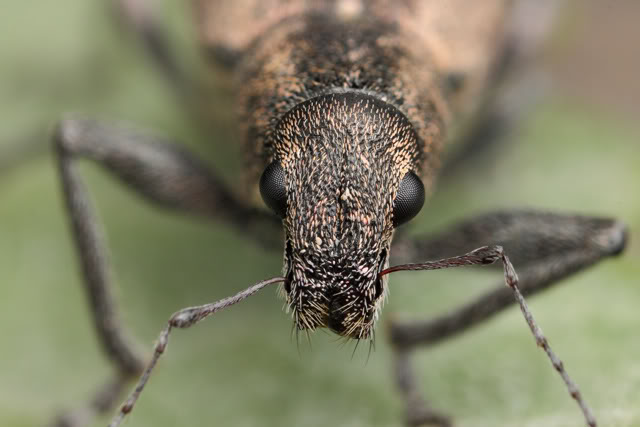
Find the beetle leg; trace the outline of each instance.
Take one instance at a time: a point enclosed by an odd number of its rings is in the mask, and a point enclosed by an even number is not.
[[[257,229],[273,229],[278,220],[265,213],[249,209],[233,197],[220,180],[202,162],[168,141],[148,136],[120,127],[110,126],[95,120],[74,118],[64,120],[58,125],[53,139],[66,204],[81,265],[94,323],[101,344],[107,356],[116,368],[115,379],[104,385],[84,408],[64,415],[56,421],[58,426],[81,426],[95,414],[110,411],[127,382],[140,374],[144,367],[144,359],[135,349],[119,320],[111,288],[112,284],[107,253],[103,240],[103,232],[75,163],[77,156],[90,159],[100,164],[140,194],[158,204],[175,209],[221,219],[255,237]],[[256,229],[252,229],[250,222],[256,224]]]
[[[135,34],[153,62],[179,93],[193,95],[195,87],[195,79],[187,73],[185,69],[181,66],[181,62],[172,45],[170,36],[158,13],[157,2],[153,0],[110,0],[109,2],[119,20]]]
[[[444,154],[442,169],[438,176],[440,182],[439,186],[446,185],[448,181],[454,180],[459,174],[476,165],[480,165],[484,168],[490,166],[495,159],[500,157],[496,154],[507,144],[516,143],[514,136],[522,123],[538,105],[548,88],[547,79],[543,71],[533,70],[500,86],[484,100],[476,118],[466,125],[453,139],[450,150]]]
[[[397,388],[406,402],[407,406],[406,422],[408,426],[432,425],[442,427],[447,427],[451,426],[451,421],[449,417],[432,409],[425,398],[417,383],[417,377],[410,359],[410,351],[399,348],[396,348],[394,352],[393,369]]]
[[[627,237],[626,227],[618,221],[611,219],[555,214],[531,211],[509,211],[488,214],[460,224],[429,238],[419,238],[400,246],[401,257],[413,260],[436,259],[466,252],[482,244],[497,244],[503,246],[519,270],[519,287],[524,295],[530,295],[551,287],[561,280],[594,264],[607,257],[620,254],[624,249]],[[462,332],[486,320],[512,304],[514,300],[512,290],[501,283],[494,289],[465,305],[445,314],[423,321],[395,321],[390,326],[391,340],[397,355],[396,377],[401,384],[401,376],[413,372],[407,354],[416,347],[431,345]],[[407,401],[409,414],[425,413],[423,399],[406,397],[420,395],[412,380],[410,392],[401,390]]]

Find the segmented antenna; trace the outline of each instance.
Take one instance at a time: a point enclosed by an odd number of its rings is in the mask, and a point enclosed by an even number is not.
[[[139,380],[134,390],[123,404],[118,412],[109,425],[109,427],[115,427],[119,426],[127,414],[131,412],[158,361],[166,349],[170,333],[173,328],[188,328],[218,311],[239,302],[256,293],[263,288],[271,284],[282,282],[286,280],[284,277],[275,277],[257,283],[233,296],[225,298],[216,302],[198,306],[185,308],[173,314],[169,320],[167,325],[160,334],[155,346],[153,356]]]
[[[593,427],[597,426],[596,420],[591,410],[584,399],[578,387],[568,374],[563,363],[553,351],[542,331],[535,320],[518,286],[518,277],[512,264],[501,246],[484,246],[464,255],[421,263],[399,265],[390,267],[380,272],[379,277],[398,271],[434,270],[471,265],[485,265],[492,264],[499,260],[502,261],[504,271],[505,283],[512,291],[538,346],[544,350],[553,366],[564,382],[570,395],[579,405],[588,426]]]

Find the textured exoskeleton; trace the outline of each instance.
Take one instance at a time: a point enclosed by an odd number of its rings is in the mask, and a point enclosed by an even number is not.
[[[495,70],[503,63],[507,41],[505,1],[488,1],[474,7],[465,1],[381,1],[285,2],[198,1],[201,35],[210,51],[235,64],[231,67],[243,130],[242,134],[248,156],[249,190],[258,206],[263,202],[257,195],[257,179],[269,163],[274,165],[266,179],[279,172],[285,189],[286,206],[281,209],[286,236],[284,273],[288,278],[284,292],[299,330],[327,326],[342,335],[368,339],[384,296],[385,280],[377,277],[388,261],[394,227],[407,219],[394,203],[405,176],[410,187],[414,175],[420,177],[428,190],[432,187],[449,125],[470,116],[481,104]],[[455,88],[450,87],[455,78],[460,80]]]
[[[133,408],[173,329],[189,327],[220,309],[241,301],[269,284],[281,282],[283,294],[298,331],[325,327],[348,338],[370,339],[386,292],[388,273],[404,269],[433,269],[502,262],[507,284],[444,316],[425,322],[391,323],[391,341],[396,355],[395,376],[407,405],[407,423],[448,425],[451,420],[431,410],[421,396],[408,356],[414,347],[437,342],[492,316],[516,299],[539,345],[546,351],[591,426],[596,421],[537,326],[520,293],[535,293],[625,247],[625,226],[615,220],[521,210],[490,213],[458,225],[435,236],[421,236],[402,245],[402,257],[415,261],[448,256],[440,261],[389,267],[395,228],[417,215],[435,184],[446,142],[472,146],[501,130],[515,108],[498,100],[495,90],[508,72],[524,65],[539,37],[541,25],[527,26],[527,20],[549,15],[549,1],[467,0],[245,0],[195,0],[195,7],[201,39],[213,61],[230,75],[240,130],[238,134],[246,153],[246,192],[240,196],[227,189],[217,174],[187,152],[167,142],[88,119],[70,118],[59,123],[54,138],[64,192],[101,345],[118,370],[115,380],[102,387],[86,408],[64,415],[58,425],[78,426],[86,423],[88,413],[109,411],[129,380],[142,373],[140,382],[111,425],[116,427]],[[78,156],[94,159],[154,203],[222,220],[254,237],[281,222],[285,231],[283,276],[265,280],[229,298],[211,304],[185,309],[174,314],[161,334],[149,365],[132,349],[117,318],[100,230],[73,161]],[[116,4],[146,44],[154,59],[183,95],[198,98],[197,86],[174,59],[161,27],[141,0],[119,0]],[[506,253],[522,268],[519,280]]]

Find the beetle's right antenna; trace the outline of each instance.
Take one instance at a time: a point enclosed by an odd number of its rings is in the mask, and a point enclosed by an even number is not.
[[[553,366],[563,380],[571,397],[577,402],[584,416],[586,423],[589,427],[597,427],[597,422],[591,410],[583,398],[577,385],[568,375],[563,363],[553,351],[542,331],[535,320],[518,286],[518,277],[512,264],[501,246],[483,246],[464,255],[421,263],[392,266],[380,272],[379,277],[398,271],[432,270],[472,265],[483,265],[492,264],[497,261],[502,261],[506,285],[512,290],[515,298],[535,339],[537,345],[544,350]]]
[[[150,361],[139,380],[135,388],[124,403],[109,425],[109,427],[116,427],[120,425],[126,415],[131,412],[146,384],[155,366],[167,347],[169,335],[173,328],[188,328],[218,311],[239,302],[256,293],[263,288],[269,285],[285,281],[285,277],[275,277],[257,283],[233,296],[211,303],[199,306],[185,308],[173,314],[170,318],[167,325],[160,334],[154,349],[153,355]]]

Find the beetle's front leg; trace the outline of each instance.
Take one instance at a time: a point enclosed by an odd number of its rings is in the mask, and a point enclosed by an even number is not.
[[[609,256],[618,255],[624,250],[627,234],[625,226],[618,221],[610,219],[567,215],[561,215],[531,211],[509,211],[488,214],[460,224],[443,233],[427,238],[416,239],[410,242],[400,243],[400,255],[412,260],[436,259],[466,252],[481,245],[500,244],[519,269],[519,287],[524,295],[533,294],[545,289]],[[401,391],[407,402],[409,425],[448,425],[447,419],[429,409],[413,377],[414,373],[409,359],[411,350],[419,346],[431,345],[465,330],[489,318],[514,302],[513,291],[501,283],[496,288],[465,305],[448,313],[423,321],[394,322],[390,325],[391,341],[396,353],[395,375]]]
[[[112,280],[102,230],[75,162],[78,157],[90,159],[100,164],[141,195],[157,204],[179,210],[220,219],[253,236],[251,224],[257,224],[256,228],[271,228],[278,222],[269,215],[248,208],[229,192],[218,177],[196,158],[168,141],[90,119],[73,118],[61,121],[54,135],[54,144],[66,205],[72,228],[75,245],[79,256],[95,328],[104,351],[117,370],[113,378],[101,387],[87,404],[75,411],[66,413],[55,421],[56,426],[85,426],[95,414],[110,412],[128,381],[138,376],[144,368],[144,358],[136,351],[119,320],[112,292]]]

